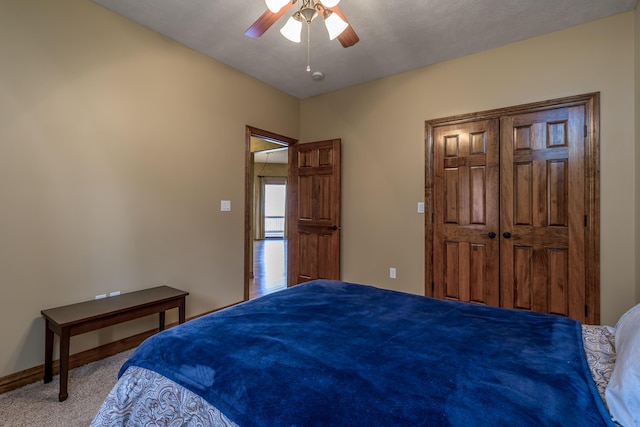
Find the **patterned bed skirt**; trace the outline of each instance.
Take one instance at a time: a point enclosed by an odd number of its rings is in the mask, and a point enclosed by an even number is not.
[[[110,392],[90,426],[91,427],[122,425],[144,426],[148,425],[238,427],[216,408],[197,395],[166,378],[156,373],[140,367],[130,367],[123,375]],[[589,367],[595,383],[602,398],[605,402],[604,392],[609,381],[615,362],[614,330],[607,326],[582,325],[583,341]]]

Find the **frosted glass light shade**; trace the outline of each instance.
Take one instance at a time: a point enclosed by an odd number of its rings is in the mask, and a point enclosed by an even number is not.
[[[329,36],[330,40],[334,39],[338,36],[347,28],[349,24],[342,19],[338,14],[334,13],[330,13],[325,19],[325,23]]]
[[[300,43],[301,39],[302,21],[294,16],[292,16],[281,29],[280,31],[283,36],[289,40],[293,42]]]
[[[335,6],[341,1],[339,0],[321,0],[321,2],[325,7],[330,8]]]
[[[290,0],[265,0],[267,7],[271,12],[276,13],[280,11],[284,6],[290,3]]]

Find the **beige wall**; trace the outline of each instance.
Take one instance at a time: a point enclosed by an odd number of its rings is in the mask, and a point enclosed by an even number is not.
[[[203,56],[85,0],[0,0],[0,255],[0,377],[44,363],[44,323],[39,313],[42,309],[89,299],[96,295],[118,290],[124,292],[167,283],[189,291],[187,316],[191,316],[243,300],[243,269],[245,124],[296,138],[299,134],[299,100]],[[72,339],[72,353],[116,338],[128,329],[121,326]],[[148,329],[156,323],[151,319],[128,327],[136,332]],[[232,213],[219,212],[221,199],[232,200]]]
[[[635,214],[640,198],[636,191],[636,129],[640,127],[634,96],[640,73],[634,66],[634,21],[640,20],[633,12],[337,92],[300,101],[117,16],[86,0],[0,0],[0,283],[2,294],[0,301],[0,377],[43,363],[43,328],[40,309],[93,298],[97,294],[118,290],[123,292],[167,283],[189,290],[188,316],[242,300],[245,124],[306,141],[339,137],[343,139],[343,279],[422,294],[424,283],[424,217],[416,212],[416,204],[424,198],[424,120],[595,91],[601,91],[602,239],[602,321],[610,324],[640,296],[634,260],[638,259]],[[73,339],[72,353],[153,326],[150,320]],[[232,213],[219,212],[220,199],[232,200]],[[388,267],[397,267],[398,279],[388,279]]]
[[[640,143],[640,8],[637,7],[635,11],[635,44],[634,48],[635,68],[635,134],[636,148]],[[636,266],[635,271],[636,293],[635,292],[636,301],[640,301],[640,267],[640,215],[636,214],[635,246]],[[635,182],[636,212],[640,212],[640,149],[636,149],[635,156],[636,171]]]
[[[635,198],[634,71],[634,12],[621,15],[366,84],[304,100],[301,105],[301,142],[340,137],[343,142],[342,199],[342,276],[344,280],[367,283],[419,294],[424,293],[424,216],[416,213],[416,206],[424,197],[425,120],[598,91],[601,95],[601,259],[602,322],[611,323],[636,300]],[[389,267],[397,267],[397,279],[389,279]]]

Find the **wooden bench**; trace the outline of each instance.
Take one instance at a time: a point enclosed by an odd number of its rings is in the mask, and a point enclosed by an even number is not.
[[[66,400],[68,396],[67,388],[68,378],[70,337],[149,315],[159,313],[159,331],[165,330],[165,311],[177,307],[179,311],[179,323],[185,323],[185,302],[188,292],[183,291],[166,286],[152,288],[119,295],[40,311],[46,320],[45,339],[45,358],[44,383],[52,382],[52,376],[54,333],[60,337],[60,389],[58,398],[60,402]]]

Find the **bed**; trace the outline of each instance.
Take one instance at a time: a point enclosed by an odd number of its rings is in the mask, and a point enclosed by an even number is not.
[[[346,282],[320,280],[309,282],[204,316],[158,334],[144,341],[121,367],[118,381],[92,421],[91,427],[120,425],[231,426],[486,426],[507,425],[530,426],[612,426],[611,403],[622,417],[612,417],[624,427],[635,426],[638,384],[627,380],[637,374],[637,358],[640,342],[636,339],[640,310],[632,310],[623,317],[631,318],[631,327],[619,327],[632,337],[622,356],[632,368],[618,373],[620,353],[614,342],[620,329],[583,324],[563,317],[440,300]]]

